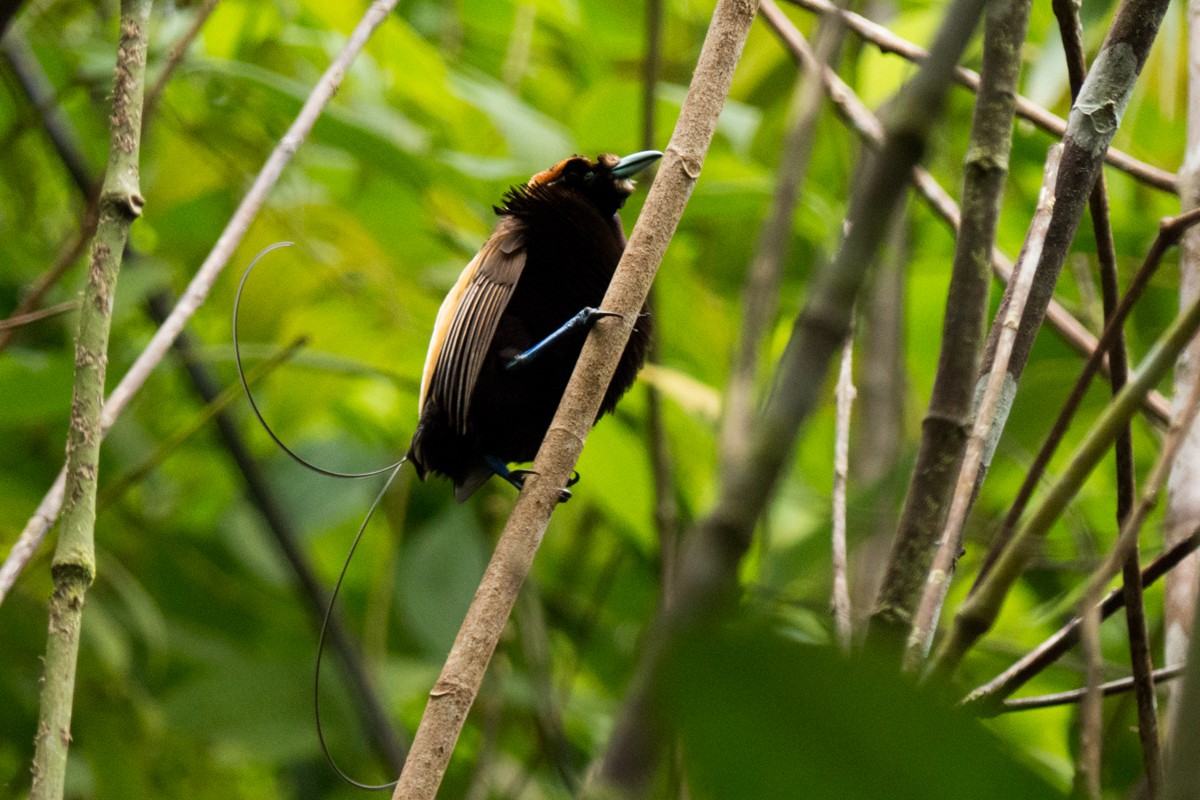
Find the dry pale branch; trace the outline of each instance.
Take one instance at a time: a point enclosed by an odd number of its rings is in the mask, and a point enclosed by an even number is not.
[[[918,670],[927,654],[962,544],[964,527],[975,489],[976,476],[994,444],[991,432],[1010,386],[1007,369],[1021,319],[1035,276],[1035,267],[1041,255],[1055,199],[1055,188],[1062,146],[1057,144],[1051,148],[1046,161],[1043,183],[1037,206],[1011,284],[1011,301],[1001,321],[1002,327],[991,369],[987,374],[970,436],[967,443],[946,522],[913,623],[905,654],[905,668],[910,671]]]
[[[387,17],[398,0],[374,0],[342,49],[318,82],[279,144],[273,151],[214,246],[170,314],[106,400],[101,421],[101,436],[107,433],[116,419],[168,352],[172,343],[205,299],[265,202],[270,191],[336,91],[352,61],[364,47],[371,34]],[[65,483],[65,467],[29,520],[0,570],[0,603],[4,599],[14,582],[36,551],[62,507]]]
[[[559,409],[534,462],[531,474],[507,523],[440,676],[432,691],[394,795],[397,800],[434,798],[487,667],[560,495],[575,465],[623,349],[699,174],[757,5],[746,0],[722,0],[718,3],[689,91],[660,168],[601,307],[622,316],[599,323],[589,335]]]
[[[854,338],[852,331],[844,344],[835,393],[836,405],[836,421],[834,467],[833,471],[832,582],[831,604],[839,646],[848,653],[852,645],[851,609],[847,568],[846,523],[846,497],[849,466],[849,443],[852,406],[856,393],[852,380],[852,362]]]
[[[1170,544],[1186,539],[1191,529],[1200,523],[1200,428],[1189,434],[1183,445],[1168,482],[1163,528],[1165,543]],[[1187,5],[1190,34],[1187,39],[1188,75],[1187,131],[1184,161],[1179,172],[1181,210],[1188,211],[1200,207],[1200,35],[1200,1],[1190,0]],[[1200,558],[1190,558],[1179,566],[1165,581],[1163,607],[1163,658],[1166,663],[1180,663],[1186,658],[1194,625],[1193,613],[1200,588]],[[1185,306],[1200,296],[1200,229],[1184,233],[1180,249],[1180,306]],[[1175,369],[1176,398],[1181,399],[1184,390],[1200,372],[1200,341],[1194,341],[1182,355]],[[1179,684],[1170,686],[1166,702],[1168,720],[1177,720],[1180,697]],[[1184,409],[1176,404],[1174,415],[1182,414]]]

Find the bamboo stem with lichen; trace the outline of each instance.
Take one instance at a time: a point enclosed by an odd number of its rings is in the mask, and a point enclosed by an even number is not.
[[[140,192],[138,169],[147,45],[147,26],[152,0],[123,0],[114,84],[109,157],[100,199],[99,221],[93,241],[76,342],[74,387],[66,449],[66,488],[59,542],[51,567],[54,587],[49,606],[49,630],[40,702],[40,719],[36,735],[31,800],[49,800],[63,797],[79,640],[85,596],[95,574],[94,528],[101,420],[113,299],[120,265],[132,222],[141,215],[144,202]]]

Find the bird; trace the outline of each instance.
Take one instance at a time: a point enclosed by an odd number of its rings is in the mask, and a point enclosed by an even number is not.
[[[494,211],[500,218],[490,236],[451,288],[437,314],[422,374],[418,404],[418,421],[407,455],[421,481],[432,473],[452,480],[455,500],[463,503],[495,474],[520,489],[529,471],[509,468],[511,464],[532,461],[551,423],[591,327],[611,313],[599,308],[627,242],[618,212],[635,189],[634,177],[663,157],[660,151],[648,150],[621,157],[605,152],[594,160],[576,154],[510,188]],[[643,366],[653,323],[643,306],[595,420],[613,411]],[[570,492],[563,488],[559,501],[569,500]]]

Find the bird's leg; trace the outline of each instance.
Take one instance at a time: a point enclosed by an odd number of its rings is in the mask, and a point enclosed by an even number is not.
[[[600,319],[606,317],[620,316],[619,314],[590,307],[585,307],[555,331],[529,349],[511,359],[504,367],[510,370],[519,369],[527,365],[555,345],[563,341],[574,332],[582,331],[586,332]]]
[[[511,470],[505,462],[493,456],[485,456],[484,460],[486,464],[495,474],[515,487],[518,491],[522,490],[528,476],[535,473],[530,470]],[[571,499],[572,493],[565,488],[560,491],[559,502],[564,503]],[[573,471],[573,477],[568,482],[568,486],[574,485],[579,479],[578,473]]]

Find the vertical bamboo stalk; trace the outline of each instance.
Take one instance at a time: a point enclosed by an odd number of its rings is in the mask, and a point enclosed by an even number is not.
[[[66,486],[60,538],[52,564],[54,587],[49,607],[49,629],[33,765],[32,800],[56,800],[63,796],[82,614],[86,594],[95,574],[94,536],[96,492],[107,355],[113,300],[118,274],[131,223],[141,214],[144,203],[139,186],[139,154],[147,43],[147,29],[151,0],[123,0],[114,84],[108,164],[100,199],[99,223],[93,241],[76,342],[74,387],[66,449]]]

